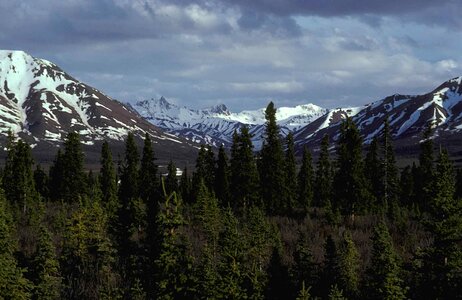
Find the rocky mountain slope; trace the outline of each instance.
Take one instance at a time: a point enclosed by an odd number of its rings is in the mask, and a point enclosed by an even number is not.
[[[217,146],[223,144],[228,147],[231,145],[233,132],[245,124],[249,127],[250,131],[253,135],[253,142],[256,150],[261,147],[265,121],[264,114],[265,109],[243,111],[238,113],[230,112],[226,106],[222,104],[212,107],[199,110],[178,106],[169,102],[163,97],[157,100],[155,99],[140,101],[136,103],[135,107],[142,116],[157,126],[175,135],[184,137],[197,143],[205,143]],[[325,114],[327,110],[313,104],[307,104],[294,107],[281,107],[277,109],[277,119],[283,133],[284,134],[301,128]]]
[[[169,157],[184,155],[188,158],[190,152],[194,152],[195,148],[185,140],[164,132],[145,120],[132,108],[105,95],[96,89],[89,86],[70,76],[56,65],[46,60],[35,58],[22,51],[11,51],[1,50],[0,55],[0,141],[4,141],[6,134],[10,130],[30,144],[41,159],[48,160],[53,156],[60,143],[69,131],[79,132],[83,144],[87,145],[97,158],[100,147],[90,147],[94,145],[98,146],[104,140],[108,140],[116,147],[120,147],[129,130],[134,132],[135,136],[142,138],[147,131],[157,145],[157,153],[159,157]]]
[[[433,122],[435,127],[434,137],[435,141],[449,148],[453,155],[462,154],[462,76],[447,81],[429,93],[422,95],[402,95],[396,94],[361,107],[341,108],[327,110],[311,104],[303,105],[291,108],[287,107],[280,107],[277,112],[277,117],[283,136],[290,131],[294,132],[296,145],[299,152],[306,145],[316,152],[319,146],[320,141],[325,134],[329,135],[333,144],[338,138],[342,121],[349,115],[357,124],[366,144],[382,132],[385,117],[389,119],[391,132],[400,155],[413,155],[417,152],[422,133],[429,122]],[[136,104],[136,109],[151,122],[177,136],[183,136],[195,142],[217,145],[221,144],[230,145],[233,132],[244,124],[248,125],[254,136],[253,140],[256,150],[260,149],[264,128],[264,109],[232,113],[223,105],[200,110],[196,110],[177,106],[168,102],[164,97],[160,99],[141,101]]]
[[[439,143],[450,149],[453,153],[461,151],[462,123],[462,77],[458,77],[445,82],[429,93],[422,95],[402,95],[396,94],[366,105],[352,113],[352,118],[356,123],[366,143],[368,143],[382,131],[385,118],[389,119],[391,132],[397,147],[402,152],[415,152],[422,137],[422,133],[430,121],[434,124],[435,129],[433,138]],[[331,115],[338,120],[329,126],[324,126],[323,120],[328,118],[329,114],[295,132],[295,140],[300,149],[304,144],[316,148],[323,135],[328,134],[333,141],[337,140],[340,131],[341,117]]]

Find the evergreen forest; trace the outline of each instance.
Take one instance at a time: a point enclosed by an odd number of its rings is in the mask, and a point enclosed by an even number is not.
[[[352,118],[342,122],[340,136],[335,144],[325,135],[314,159],[310,148],[297,157],[292,134],[283,139],[276,123],[275,106],[270,102],[266,109],[265,141],[261,149],[254,149],[248,127],[244,126],[234,133],[232,148],[228,151],[221,146],[217,152],[209,146],[201,146],[194,170],[184,168],[181,177],[177,177],[177,167],[172,160],[168,166],[168,174],[161,174],[156,163],[156,149],[149,135],[145,136],[143,148],[138,147],[133,134],[127,134],[124,156],[115,161],[107,141],[101,148],[100,168],[98,172],[86,170],[78,133],[69,133],[49,170],[35,163],[29,145],[11,134],[6,145],[7,157],[1,173],[0,209],[0,299],[462,299],[462,171],[456,170],[446,150],[432,141],[432,123],[422,135],[420,154],[412,165],[398,169],[388,120],[384,121],[381,134],[366,146]]]

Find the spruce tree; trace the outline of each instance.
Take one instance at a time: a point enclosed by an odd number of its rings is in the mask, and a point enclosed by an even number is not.
[[[118,209],[117,188],[116,175],[112,155],[108,142],[104,141],[102,146],[100,164],[101,162],[101,166],[99,180],[102,197],[103,204],[108,214],[109,218],[114,218]]]
[[[85,299],[112,298],[116,296],[117,276],[112,267],[114,259],[114,250],[107,234],[107,217],[99,201],[89,201],[85,198],[83,198],[82,204],[71,216],[67,223],[64,238],[63,248],[61,258],[61,270],[64,288],[63,287],[62,297],[68,299]]]
[[[157,173],[158,166],[155,163],[155,157],[150,136],[146,133],[144,141],[143,153],[141,161],[140,174],[139,176],[140,180],[140,196],[144,203],[148,205],[153,201],[157,201],[158,195],[157,195],[159,188]]]
[[[243,270],[243,259],[244,259],[242,251],[243,246],[241,233],[239,230],[239,222],[230,209],[227,209],[223,215],[223,229],[220,235],[219,245],[220,245],[221,260],[218,268],[220,276],[219,279],[218,287],[221,292],[219,298],[234,299],[241,299],[245,298],[246,290],[243,288],[245,277]]]
[[[40,195],[43,199],[48,199],[49,195],[49,178],[45,171],[42,168],[40,164],[37,164],[36,168],[33,175],[34,179],[34,184],[36,188],[36,190]]]
[[[219,201],[222,206],[226,206],[230,205],[230,199],[229,172],[228,159],[223,145],[221,145],[219,149],[215,179],[215,193]]]
[[[139,186],[138,182],[139,170],[139,155],[137,147],[135,141],[133,133],[130,132],[127,136],[125,144],[125,149],[124,160],[119,171],[120,183],[119,193],[119,197],[121,202],[126,205],[130,200],[139,196]]]
[[[293,135],[290,131],[286,138],[286,142],[285,163],[284,162],[285,170],[285,190],[287,207],[289,211],[294,209],[297,205],[296,200],[297,202],[297,179],[296,170],[295,153],[295,149]],[[307,206],[301,206],[304,208]]]
[[[168,170],[167,176],[165,181],[165,185],[166,191],[168,195],[174,192],[178,193],[179,189],[178,182],[177,173],[177,169],[175,165],[171,159],[167,167],[167,172]]]
[[[184,202],[188,204],[192,203],[191,195],[192,193],[192,185],[191,180],[189,176],[187,167],[184,167],[180,180],[179,189],[179,191],[181,198]]]
[[[290,283],[289,272],[287,267],[282,261],[282,248],[277,246],[273,248],[273,250],[267,271],[268,275],[268,282],[266,292],[266,299],[285,299],[290,293]]]
[[[195,296],[196,299],[215,299],[225,295],[221,295],[221,292],[218,286],[219,282],[218,265],[216,257],[212,253],[208,244],[205,244],[204,248],[201,254],[200,260],[196,271],[198,278],[197,282],[197,286]]]
[[[231,173],[230,188],[233,202],[231,206],[234,210],[241,210],[254,205],[260,205],[259,186],[259,179],[255,160],[253,152],[253,145],[251,139],[251,134],[249,133],[248,126],[242,126],[240,134],[234,131],[233,138],[233,142],[231,152],[231,156],[230,167]]]
[[[308,288],[311,290],[318,288],[318,267],[314,260],[311,250],[308,246],[305,237],[304,239],[301,233],[298,241],[296,247],[294,254],[294,263],[292,268],[290,271],[292,283],[293,287],[295,291],[300,291]]]
[[[373,195],[376,201],[377,202],[373,204],[378,208],[383,206],[384,194],[384,172],[382,162],[379,156],[379,142],[375,136],[370,144],[365,160],[364,171],[366,175],[368,185],[371,195]]]
[[[333,235],[329,235],[326,240],[324,247],[324,261],[323,266],[320,283],[321,283],[322,296],[327,297],[329,294],[331,287],[339,281],[339,250],[337,249],[337,245],[332,236]]]
[[[341,131],[337,151],[337,164],[338,170],[335,175],[334,184],[335,188],[334,207],[338,205],[342,210],[344,214],[352,215],[363,212],[368,206],[369,195],[366,186],[362,157],[362,139],[358,130],[352,119],[348,117],[343,123],[341,127]]]
[[[382,138],[383,160],[383,164],[384,202],[386,203],[391,207],[396,206],[397,204],[399,193],[399,189],[398,170],[396,166],[396,162],[392,140],[392,136],[391,132],[388,118],[386,118],[384,122],[384,126],[381,137]]]
[[[329,139],[328,135],[325,135],[322,140],[321,145],[319,157],[317,164],[316,174],[314,188],[314,205],[320,207],[324,207],[330,202],[331,202],[333,190],[332,189],[333,176],[332,167],[329,156]]]
[[[34,163],[29,145],[20,140],[16,143],[10,145],[11,149],[8,149],[8,156],[6,162],[5,170],[2,181],[5,192],[6,199],[24,213],[32,202],[36,201],[38,196],[35,189],[35,184],[33,175],[32,166]]]
[[[337,285],[335,283],[330,289],[327,300],[344,300],[348,299],[343,295],[343,290],[339,289]]]
[[[201,181],[199,187],[197,194],[197,198],[195,208],[195,217],[197,221],[199,226],[203,232],[205,237],[205,241],[208,245],[208,248],[211,253],[213,260],[218,254],[218,243],[219,233],[221,230],[221,214],[216,197],[209,192],[203,181]]]
[[[200,184],[201,180],[203,181],[208,190],[212,191],[214,189],[215,177],[215,160],[213,151],[210,146],[206,147],[205,145],[201,145],[196,162],[196,168],[195,172],[193,176],[193,190],[197,190],[197,189]]]
[[[11,215],[10,215],[8,206],[2,189],[0,191],[0,299],[30,299],[31,284],[24,276],[25,270],[19,267],[14,254],[17,249],[17,245],[14,236],[13,224]]]
[[[48,299],[50,300],[59,299],[62,278],[59,272],[59,263],[57,259],[54,246],[49,232],[43,224],[40,228],[40,235],[35,256],[34,258],[35,276],[34,299]]]
[[[64,173],[64,153],[59,148],[55,157],[52,165],[49,170],[49,184],[50,198],[55,201],[62,200],[64,192],[64,179],[63,181]]]
[[[137,249],[132,237],[139,228],[137,223],[138,219],[137,213],[137,209],[139,201],[139,156],[137,147],[132,133],[128,133],[125,148],[125,155],[123,163],[119,167],[119,172],[120,184],[118,192],[118,197],[119,201],[117,215],[116,239],[120,263],[120,268],[125,271],[122,275],[126,278],[133,278],[133,269],[130,261],[132,256],[136,253]]]
[[[461,199],[462,197],[462,170],[460,167],[456,172],[456,186],[455,193],[454,197],[457,199]]]
[[[185,221],[182,215],[182,206],[181,201],[177,196],[175,192],[165,196],[166,200],[156,219],[157,235],[156,239],[159,244],[159,249],[157,257],[154,261],[155,295],[155,299],[189,299],[192,294],[193,283],[190,281],[192,278],[192,262],[187,250],[187,246],[181,233],[181,227],[185,225]]]
[[[84,155],[82,150],[78,133],[70,132],[66,137],[64,143],[63,166],[63,172],[61,180],[62,182],[62,199],[67,202],[77,202],[80,197],[86,194],[87,191],[86,178],[83,167],[84,161]]]
[[[311,289],[310,287],[306,288],[305,283],[306,282],[302,282],[302,286],[300,290],[296,299],[297,300],[307,300],[311,299],[310,289]]]
[[[431,186],[433,182],[434,178],[434,158],[433,149],[434,145],[431,137],[433,132],[432,126],[433,127],[432,123],[429,123],[423,134],[423,139],[424,141],[420,143],[420,152],[419,157],[418,178],[415,178],[415,199],[420,202],[418,204],[425,212],[428,209],[431,196]]]
[[[343,235],[343,239],[339,249],[338,272],[338,284],[341,289],[344,290],[346,295],[350,298],[357,298],[359,291],[359,255],[351,236],[350,232],[346,231]]]
[[[284,156],[280,138],[280,129],[276,122],[276,109],[274,106],[273,102],[270,102],[265,111],[265,120],[266,118],[264,140],[260,155],[261,157],[259,167],[261,190],[263,202],[267,210],[271,214],[278,214],[282,213],[288,208],[287,197],[284,185],[285,185],[284,166]]]
[[[421,287],[422,294],[431,298],[438,299],[446,298],[449,299],[455,299],[460,296],[460,291],[462,288],[462,248],[461,244],[462,240],[462,205],[460,199],[454,199],[454,193],[455,189],[453,168],[446,150],[442,150],[439,156],[431,192],[431,201],[428,206],[429,217],[425,222],[426,227],[433,235],[433,243],[424,253],[422,268],[423,279]]]
[[[410,166],[406,166],[401,172],[400,179],[400,199],[401,203],[407,207],[411,207],[413,203],[414,199],[414,178],[412,172],[412,170]]]
[[[265,267],[271,256],[275,237],[274,229],[270,225],[262,209],[255,206],[253,206],[246,213],[242,222],[244,226],[242,232],[244,243],[243,249],[241,250],[243,257],[243,271],[245,278],[244,285],[248,299],[262,299],[264,296],[264,291],[267,284],[268,277],[265,271]]]
[[[363,297],[371,299],[385,299],[389,300],[394,299],[406,299],[406,291],[403,286],[402,274],[397,255],[394,250],[391,237],[385,224],[381,223],[375,227],[372,239],[372,256],[370,265],[367,271],[367,294]]]
[[[298,174],[297,180],[298,186],[298,202],[299,206],[305,210],[312,206],[313,202],[313,181],[314,183],[313,177],[312,160],[310,151],[304,146],[302,160],[302,164]]]

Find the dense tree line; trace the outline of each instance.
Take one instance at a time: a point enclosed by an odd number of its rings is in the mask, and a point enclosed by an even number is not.
[[[254,151],[248,127],[244,126],[233,134],[233,144],[228,154],[222,146],[216,154],[210,146],[201,146],[193,173],[185,167],[180,178],[172,160],[167,167],[168,175],[160,175],[150,135],[146,135],[141,153],[132,134],[128,134],[124,157],[115,165],[109,144],[102,144],[100,169],[97,175],[86,171],[78,134],[70,132],[48,172],[38,164],[35,169],[30,147],[10,134],[7,146],[7,158],[1,175],[0,206],[0,299],[325,299],[457,299],[462,297],[462,171],[456,174],[446,151],[442,148],[435,154],[430,123],[424,135],[418,163],[400,170],[396,165],[389,123],[385,120],[380,134],[363,150],[365,145],[353,120],[348,117],[342,124],[338,143],[330,145],[328,136],[323,137],[315,163],[309,148],[304,147],[298,163],[292,134],[282,139],[276,121],[274,104],[270,102],[265,113],[267,124],[261,151]]]

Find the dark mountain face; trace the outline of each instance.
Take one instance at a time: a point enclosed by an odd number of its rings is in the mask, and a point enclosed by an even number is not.
[[[358,126],[365,142],[368,143],[382,131],[385,119],[389,118],[390,128],[398,153],[405,154],[412,154],[416,152],[425,128],[431,121],[435,126],[434,137],[436,144],[440,143],[449,149],[453,154],[457,154],[461,146],[462,114],[462,76],[444,83],[431,92],[424,95],[413,96],[405,95],[394,95],[365,106],[356,113],[352,114],[352,118]],[[322,137],[327,133],[334,142],[338,139],[341,121],[347,114],[340,112],[336,115],[329,113],[305,127],[295,133],[295,140],[299,150],[304,144],[317,148]],[[325,122],[328,118],[332,118],[327,127]]]
[[[87,153],[87,159],[91,162],[98,162],[101,143],[105,140],[109,141],[116,154],[123,151],[124,140],[128,132],[133,132],[140,143],[146,132],[150,134],[153,140],[157,157],[162,160],[176,159],[191,160],[195,158],[196,148],[184,139],[165,133],[144,119],[132,108],[105,95],[99,91],[77,80],[66,73],[53,63],[32,57],[21,51],[0,51],[0,140],[3,146],[8,129],[12,131],[32,146],[38,160],[50,161],[68,132],[76,132],[80,134],[82,142]]]

